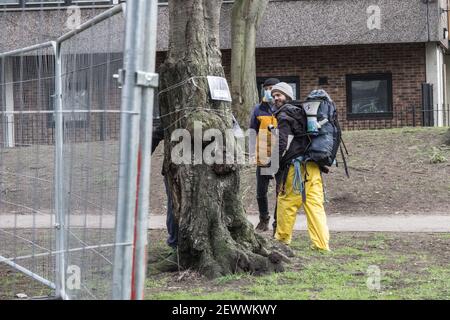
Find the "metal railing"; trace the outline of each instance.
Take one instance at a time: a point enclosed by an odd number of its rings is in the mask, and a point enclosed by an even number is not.
[[[394,109],[394,111],[387,113],[374,114],[368,115],[361,114],[357,115],[347,115],[347,117],[340,117],[340,121],[341,127],[346,130],[385,129],[407,127],[435,127],[450,127],[450,105],[434,105],[436,106],[426,108],[420,107],[412,107],[404,109]]]

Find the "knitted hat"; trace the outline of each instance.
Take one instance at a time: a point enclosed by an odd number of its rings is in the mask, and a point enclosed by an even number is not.
[[[293,95],[293,91],[292,87],[288,84],[284,82],[281,82],[272,87],[272,96],[275,91],[281,92],[284,95],[292,100],[294,99]]]
[[[270,78],[266,80],[265,81],[263,85],[263,87],[272,86],[277,84],[280,83],[280,80],[276,78]]]

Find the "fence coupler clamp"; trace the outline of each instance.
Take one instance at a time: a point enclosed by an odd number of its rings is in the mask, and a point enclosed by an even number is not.
[[[115,74],[114,73],[113,78],[117,80],[120,86],[124,86],[123,85],[125,81],[125,70],[123,69],[119,69],[117,74]]]
[[[159,85],[159,75],[155,73],[144,72],[142,71],[137,71],[135,74],[135,83],[137,86],[148,87],[157,88]],[[125,82],[125,77],[126,71],[123,69],[118,70],[118,74],[114,74],[113,76],[118,82],[121,86],[123,86]]]
[[[151,73],[147,72],[137,71],[136,74],[136,85],[144,87],[148,87],[157,88],[159,85],[159,75],[155,73]]]

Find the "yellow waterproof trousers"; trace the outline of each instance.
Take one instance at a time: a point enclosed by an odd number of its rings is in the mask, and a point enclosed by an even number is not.
[[[320,170],[318,165],[310,161],[306,165],[306,173],[304,164],[301,165],[301,172],[303,180],[305,182],[306,203],[303,203],[302,194],[297,190],[293,190],[293,183],[295,172],[295,168],[292,164],[289,170],[284,190],[279,193],[277,200],[277,227],[275,237],[277,240],[289,245],[292,240],[292,236],[298,210],[303,205],[306,213],[309,236],[315,249],[329,251],[329,232],[327,224],[327,220],[324,208],[324,198],[322,178]]]

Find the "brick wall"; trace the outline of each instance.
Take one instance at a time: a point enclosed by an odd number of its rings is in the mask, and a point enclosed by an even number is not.
[[[413,121],[412,107],[416,108],[416,123],[420,125],[421,117],[420,112],[422,100],[421,85],[426,80],[425,57],[425,44],[396,44],[308,47],[265,49],[256,49],[257,77],[290,76],[298,77],[300,84],[300,98],[304,99],[310,91],[319,87],[318,82],[319,77],[328,77],[328,85],[321,87],[327,90],[338,106],[339,118],[344,129],[371,129],[412,125]],[[392,73],[394,119],[347,120],[346,74]],[[54,129],[49,123],[47,115],[15,116],[16,143],[22,144],[37,143],[53,143]],[[15,86],[15,91],[24,93],[14,96],[16,110],[47,110],[51,104],[50,97],[53,91],[51,79],[46,80],[23,82],[20,89],[18,82]],[[72,141],[78,141],[119,138],[120,117],[114,114],[102,118],[98,115],[93,115],[89,118],[88,126],[70,128]],[[99,91],[103,94],[95,94],[91,101],[93,109],[118,109],[120,105],[120,91],[112,77],[106,87],[110,88],[107,95],[98,85],[93,87],[93,91]],[[34,78],[35,67],[31,60],[22,72],[22,80]],[[223,50],[223,65],[227,78],[230,79],[230,50]],[[121,61],[119,56],[114,56],[114,61],[110,66],[111,72],[116,72],[120,65]],[[158,51],[156,65],[160,66],[163,62],[166,54]],[[105,77],[106,72],[103,67],[95,70],[95,74]]]
[[[281,48],[271,49],[257,49],[256,55],[257,71],[257,77],[286,76],[295,76],[299,78],[300,84],[300,98],[304,99],[311,90],[319,88],[318,82],[320,77],[328,77],[329,85],[320,86],[327,91],[335,101],[337,105],[342,126],[347,129],[361,129],[395,127],[406,125],[412,125],[413,119],[412,107],[416,107],[416,124],[420,123],[420,112],[422,100],[421,84],[426,81],[425,44],[418,43],[416,44],[390,44],[314,47]],[[346,74],[363,74],[365,73],[392,73],[393,99],[393,108],[394,116],[392,120],[387,119],[373,120],[347,120],[347,113]],[[226,49],[223,53],[223,63],[228,79],[230,74],[230,63],[231,51]]]
[[[14,116],[15,145],[46,144],[53,144],[55,140],[55,130],[53,114],[43,113],[41,111],[52,111],[54,107],[54,59],[50,56],[28,56],[21,58],[14,58],[13,63],[13,94],[15,111],[25,111]],[[110,55],[79,55],[69,56],[63,72],[63,90],[66,94],[69,108],[97,110],[120,110],[121,92],[117,82],[112,76],[122,66],[121,55],[112,54]],[[90,113],[64,114],[65,122],[64,138],[66,143],[73,142],[84,142],[115,139],[119,139],[120,125],[120,113]],[[75,101],[79,97],[75,95],[78,89],[86,90],[88,105],[84,107]],[[3,139],[3,128],[5,124],[3,120],[0,124],[0,139]]]
[[[304,99],[313,89],[319,88],[318,82],[320,77],[328,77],[328,85],[319,86],[328,92],[337,104],[341,125],[346,129],[370,129],[396,127],[413,124],[413,106],[415,110],[416,125],[420,123],[421,119],[420,113],[422,100],[421,84],[426,81],[425,44],[421,43],[411,44],[385,44],[315,47],[305,47],[262,49],[256,49],[257,77],[290,76],[298,77],[300,84],[300,98]],[[347,120],[346,74],[364,74],[366,73],[392,73],[393,99],[393,119]],[[231,50],[223,50],[222,61],[227,78],[230,80]],[[159,52],[157,56],[157,67],[164,61],[165,53]]]

